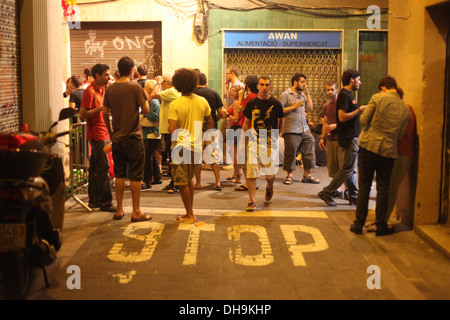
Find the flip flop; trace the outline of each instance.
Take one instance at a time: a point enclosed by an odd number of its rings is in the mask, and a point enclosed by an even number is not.
[[[177,188],[172,188],[174,189],[170,189],[168,190],[168,194],[175,194],[179,193],[179,189]]]
[[[266,188],[265,199],[266,201],[270,201],[272,199],[273,195],[273,186],[272,188],[268,189],[270,188]]]
[[[117,213],[113,215],[113,219],[116,220],[121,220],[124,216],[125,214],[119,216],[118,214],[117,216]]]
[[[236,177],[234,174],[233,175],[226,178],[226,180],[234,180]]]
[[[175,220],[176,222],[183,223],[193,223],[191,224],[195,223],[196,219],[194,218],[178,217],[176,217]]]
[[[222,191],[223,190],[221,186],[215,186],[214,189],[218,191]]]
[[[236,189],[234,190],[239,191],[248,191],[248,188],[244,185],[242,185],[234,188]]]
[[[150,215],[144,215],[146,214],[142,215],[142,216],[138,218],[133,218],[132,216],[131,221],[132,223],[139,222],[148,221],[152,219],[152,216]]]

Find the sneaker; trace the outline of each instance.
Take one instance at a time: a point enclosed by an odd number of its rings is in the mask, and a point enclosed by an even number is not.
[[[346,189],[344,192],[344,199],[346,200],[350,200],[349,193],[350,192]]]
[[[317,179],[312,177],[313,176],[309,176],[307,177],[303,177],[303,179],[301,180],[303,183],[307,183],[318,184],[321,182]]]
[[[318,194],[319,198],[323,200],[329,206],[337,206],[337,204],[334,200],[332,196],[328,196],[322,191],[321,190]]]
[[[224,166],[221,168],[224,170],[234,170],[234,165],[232,164],[228,164],[230,165]]]
[[[363,233],[362,228],[357,226],[353,224],[350,227],[350,231],[356,234],[361,234]]]
[[[89,203],[88,206],[91,210],[92,209],[99,208],[99,206],[93,203]]]
[[[337,191],[334,191],[332,195],[334,199],[335,198],[341,198],[343,197],[343,193],[341,191],[335,190]]]
[[[151,187],[151,185],[149,184],[142,184],[141,186],[141,190],[144,190],[152,188]]]
[[[254,211],[256,209],[256,205],[255,203],[251,201],[251,202],[248,203],[246,209],[246,211]]]
[[[389,235],[393,234],[395,232],[395,228],[393,227],[381,227],[377,226],[377,228],[375,232],[376,236],[380,236]]]
[[[100,211],[109,212],[116,212],[116,207],[115,207],[112,205],[111,205],[107,207],[100,207]]]

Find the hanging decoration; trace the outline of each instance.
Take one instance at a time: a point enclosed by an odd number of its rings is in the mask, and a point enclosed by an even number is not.
[[[62,0],[61,3],[61,4],[63,11],[64,17],[69,17],[73,18],[75,14],[75,11],[74,6],[76,6],[76,0]]]

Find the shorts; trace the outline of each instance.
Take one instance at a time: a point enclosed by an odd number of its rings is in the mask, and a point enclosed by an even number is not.
[[[171,162],[170,166],[171,168],[171,176],[175,187],[176,186],[184,186],[188,185],[190,181],[194,178],[197,164],[195,162],[196,157],[202,156],[190,151],[186,151],[190,153],[190,159],[189,163],[182,162],[178,164]],[[185,152],[185,149],[182,150]]]
[[[210,165],[220,163],[219,153],[220,155],[223,149],[222,142],[222,137],[219,130],[215,129],[216,130],[210,130],[206,131],[206,137],[204,131],[203,134],[202,145],[203,151],[202,149],[203,158],[204,162]]]
[[[246,161],[246,177],[251,179],[253,178],[257,178],[261,176],[266,176],[266,179],[276,175],[278,171],[279,158],[278,147],[277,148],[278,143],[276,143],[272,146],[268,146],[264,143],[260,143],[258,149],[258,144],[254,142],[249,142],[248,147]]]
[[[144,161],[144,147],[143,140],[135,137],[130,137],[126,139],[112,144],[112,151],[114,163],[114,173],[116,178],[123,179],[129,178],[132,181],[142,181],[143,177]]]

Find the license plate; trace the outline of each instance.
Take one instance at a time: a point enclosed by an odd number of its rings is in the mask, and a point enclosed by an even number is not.
[[[0,224],[0,250],[17,249],[21,249],[25,248],[26,242],[26,224]]]

